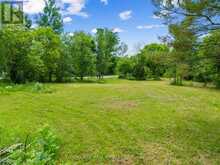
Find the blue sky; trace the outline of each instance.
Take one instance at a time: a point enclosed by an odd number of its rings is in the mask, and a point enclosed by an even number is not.
[[[64,28],[66,32],[72,32],[81,30],[92,33],[92,31],[94,32],[96,28],[106,27],[118,32],[122,41],[129,45],[129,52],[134,52],[135,45],[140,45],[137,43],[147,43],[158,42],[158,36],[167,34],[167,27],[163,25],[161,20],[154,16],[153,15],[154,7],[152,4],[151,0],[57,0],[60,7],[61,7],[64,20]],[[35,15],[42,11],[44,5],[43,0],[28,0],[24,7],[24,11],[31,15]]]

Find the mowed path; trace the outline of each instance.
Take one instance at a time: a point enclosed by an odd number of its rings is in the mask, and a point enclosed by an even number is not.
[[[102,84],[93,83],[53,84],[47,84],[52,89],[53,93],[34,93],[27,89],[4,93],[0,93],[0,147],[8,145],[14,142],[18,139],[25,139],[26,135],[32,133],[47,123],[57,134],[61,142],[60,161],[65,161],[69,160],[71,163],[94,164],[199,164],[220,164],[220,91],[213,89],[208,89],[188,87],[178,87],[169,85],[167,81],[138,81],[116,80],[107,80],[107,82]]]

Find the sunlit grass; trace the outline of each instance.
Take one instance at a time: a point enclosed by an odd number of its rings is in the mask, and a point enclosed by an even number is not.
[[[61,141],[60,161],[68,161],[78,163],[82,163],[95,164],[99,163],[128,164],[183,164],[220,164],[220,91],[214,89],[170,86],[167,81],[132,81],[112,79],[108,79],[101,83],[46,84],[46,86],[53,92],[47,93],[42,92],[38,93],[32,91],[33,84],[13,87],[11,90],[5,89],[7,85],[1,85],[1,91],[9,90],[0,93],[0,145],[1,147],[14,143],[19,140],[24,140],[26,136],[46,124],[49,124],[52,129],[54,129]]]

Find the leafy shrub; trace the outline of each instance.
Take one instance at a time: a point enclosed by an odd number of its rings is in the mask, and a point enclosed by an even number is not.
[[[6,86],[5,89],[9,90],[13,88],[12,86]]]
[[[44,84],[38,82],[36,83],[35,83],[32,89],[32,92],[43,93],[52,93],[52,90],[45,86]]]
[[[0,164],[19,165],[46,165],[55,165],[56,160],[59,148],[59,143],[57,137],[56,137],[48,126],[46,126],[37,133],[35,137],[30,141],[32,142],[28,142],[28,137],[26,140],[25,144],[19,145],[17,145],[19,147],[13,147],[16,149],[9,149],[9,153],[6,154],[7,156],[3,158],[0,157],[3,161],[2,163],[0,160]],[[15,146],[17,146],[16,145],[12,145]]]
[[[216,74],[215,78],[214,79],[214,83],[218,89],[219,87],[220,89],[220,74]]]
[[[134,66],[132,59],[127,57],[123,57],[125,58],[121,58],[118,63],[117,67],[117,71],[119,75],[119,78],[125,78],[130,79],[132,76],[133,66],[134,68],[133,64]]]
[[[38,83],[35,83],[33,88],[32,91],[35,92],[40,92],[44,90],[44,85],[40,83],[36,82]]]
[[[10,92],[14,92],[21,91],[25,88],[21,85],[9,84],[1,84],[0,87],[0,93],[5,94],[9,94]]]

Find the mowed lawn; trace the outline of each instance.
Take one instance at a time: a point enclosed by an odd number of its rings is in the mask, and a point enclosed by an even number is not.
[[[53,129],[59,138],[61,143],[61,147],[59,157],[59,161],[68,161],[72,164],[153,164],[202,164],[207,165],[220,164],[220,91],[212,89],[170,86],[168,81],[133,81],[110,79],[103,83],[83,83],[61,84],[46,84],[54,92],[50,93],[37,93],[30,90],[31,86],[22,87],[18,90],[0,93],[0,148],[15,143],[19,139],[24,140],[28,134],[32,135],[35,131],[47,124]]]

